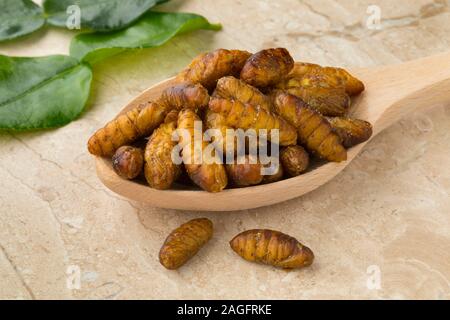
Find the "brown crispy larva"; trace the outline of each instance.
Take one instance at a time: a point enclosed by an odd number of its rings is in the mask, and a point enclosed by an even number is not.
[[[333,67],[324,67],[322,73],[327,75],[336,79],[335,81],[342,81],[346,92],[351,96],[357,95],[364,91],[365,89],[364,83],[352,75],[347,71],[345,69]]]
[[[159,124],[164,118],[166,112],[158,105],[151,103],[149,104],[144,104],[132,109],[124,114],[120,115],[116,118],[108,123],[102,128],[96,131],[88,141],[88,149],[91,154],[98,156],[112,156],[119,147],[130,144],[139,138],[150,134]],[[145,124],[140,129],[138,126],[138,119],[141,111],[147,109],[148,116],[145,120]]]
[[[264,177],[261,172],[262,166],[256,157],[251,155],[246,155],[237,158],[234,164],[230,164],[226,165],[227,172],[230,180],[238,187],[242,187],[260,184],[263,180]]]
[[[209,192],[220,192],[226,187],[228,180],[224,166],[218,159],[209,159],[210,156],[214,157],[218,157],[217,154],[213,155],[208,155],[205,150],[209,143],[203,140],[200,146],[203,150],[201,159],[196,159],[196,154],[200,152],[195,150],[195,127],[194,125],[196,121],[201,122],[201,120],[193,110],[189,109],[184,109],[179,113],[178,120],[178,133],[182,147],[182,157],[184,165],[189,176],[194,183],[203,189]],[[201,138],[204,132],[197,132],[197,135]],[[184,139],[190,139],[187,141]]]
[[[248,51],[219,49],[212,52],[202,54],[196,57],[187,68],[180,73],[177,77],[177,81],[184,82],[199,83],[211,91],[215,88],[217,81],[224,76],[234,76],[238,77],[240,72],[246,61],[251,55]]]
[[[209,219],[203,218],[198,219],[194,219],[182,225],[176,229],[168,236],[159,252],[159,262],[166,268],[172,270],[178,269],[196,254],[210,239],[213,233],[213,224]]]
[[[247,61],[242,69],[240,77],[244,81],[255,87],[264,88],[277,84],[291,71],[294,66],[294,61],[286,48],[274,48],[263,50],[251,56]]]
[[[344,147],[349,148],[366,141],[371,137],[373,132],[372,125],[368,122],[363,120],[350,118],[338,117],[332,118],[327,118],[332,127],[335,131],[341,138],[343,142]]]
[[[232,99],[237,100],[245,104],[247,103],[255,106],[259,106],[263,108],[268,111],[272,110],[271,109],[271,104],[269,98],[256,88],[248,84],[241,80],[231,76],[227,76],[229,77],[224,77],[219,80],[214,94],[220,97],[227,99]]]
[[[304,104],[302,100],[292,95],[281,92],[276,92],[273,94],[274,100],[274,107],[277,113],[296,127],[298,132],[299,142],[310,151],[322,158],[334,162],[340,162],[347,160],[347,153],[341,142],[340,137],[335,133],[327,120],[321,115]]]
[[[193,110],[200,109],[207,107],[210,98],[207,90],[200,84],[182,83],[170,87],[166,89],[162,92],[161,96],[156,102],[166,107],[171,110],[175,109],[180,110],[184,108],[193,109]]]
[[[351,101],[350,97],[361,93],[364,89],[364,84],[345,70],[341,68],[327,67],[322,67],[319,65],[307,63],[296,63],[290,74],[277,84],[276,87],[296,96],[300,98],[310,106],[324,115],[329,116],[342,116],[346,114],[350,105]]]
[[[172,159],[172,152],[177,143],[172,139],[177,126],[178,111],[171,111],[167,116],[164,123],[160,125],[160,127],[154,131],[149,140],[145,149],[145,176],[147,181],[152,188],[163,190],[169,189],[178,178],[181,172],[180,165],[174,163]]]
[[[300,98],[312,108],[324,115],[331,116],[341,116],[346,114],[350,106],[351,100],[347,93],[345,91],[344,87],[330,87],[327,82],[323,80],[323,76],[319,76],[310,73],[299,79],[292,79],[283,86],[278,86],[285,91]]]
[[[139,138],[148,136],[163,122],[166,115],[173,109],[190,108],[195,109],[204,107],[208,105],[209,97],[207,90],[200,85],[186,83],[167,88],[160,97],[156,102],[150,102],[139,106],[133,109],[111,121],[104,127],[98,130],[90,139],[88,143],[88,149],[91,154],[99,156],[112,156],[119,147],[129,144]]]
[[[280,160],[286,173],[290,176],[293,177],[301,175],[302,173],[306,171],[309,165],[309,156],[305,149],[300,146],[296,145],[294,146],[289,146],[281,150],[280,155]]]
[[[323,83],[324,81],[327,86],[334,88],[343,87],[348,95],[352,96],[360,94],[365,88],[364,84],[360,80],[353,76],[347,71],[345,69],[333,67],[321,67],[320,65],[301,62],[297,62],[289,75],[285,78],[284,83],[291,83],[292,86],[300,81],[305,75],[310,74],[321,78]]]
[[[249,104],[244,104],[239,101],[224,99],[216,97],[212,97],[210,101],[209,108],[215,112],[222,114],[226,119],[228,125],[236,129],[242,128],[243,130],[254,129],[258,135],[262,129],[267,131],[269,141],[271,137],[271,130],[275,129],[279,130],[279,144],[283,146],[292,145],[296,144],[297,138],[297,133],[294,127],[281,117],[260,107]]]
[[[140,148],[136,148],[131,146],[122,146],[117,150],[112,158],[112,162],[113,168],[116,173],[122,177],[126,179],[133,179],[140,175],[142,171],[144,163],[144,159],[143,152]]]
[[[230,241],[231,248],[244,259],[253,262],[257,262],[285,269],[291,269],[300,268],[311,265],[314,259],[314,253],[307,247],[302,245],[299,241],[292,237],[277,231],[260,229],[245,231],[239,234]]]

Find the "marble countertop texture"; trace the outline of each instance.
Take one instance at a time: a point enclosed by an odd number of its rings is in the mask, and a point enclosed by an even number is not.
[[[96,176],[93,158],[87,153],[86,142],[92,133],[110,119],[131,99],[145,89],[175,74],[199,53],[221,47],[252,50],[280,46],[288,48],[296,59],[349,67],[363,67],[397,63],[450,50],[450,2],[445,0],[303,0],[215,0],[174,1],[164,4],[164,9],[201,13],[212,21],[224,24],[221,32],[200,31],[180,36],[159,48],[134,51],[114,57],[94,67],[95,76],[89,106],[81,118],[62,128],[41,132],[0,134],[0,298],[9,299],[363,299],[450,299],[450,106],[430,106],[430,110],[412,114],[376,137],[352,163],[334,180],[305,196],[269,207],[232,213],[185,212],[154,208],[124,199],[107,190]],[[315,251],[316,259],[311,268],[290,272],[245,262],[229,249],[228,241],[237,233],[252,228],[277,229],[296,237]],[[168,233],[183,222],[196,217],[209,217],[215,224],[215,237],[194,259],[177,271],[167,271],[158,263],[158,251]],[[60,53],[67,54],[72,33],[66,30],[47,28],[21,40],[0,45],[0,54],[20,56],[37,56]],[[373,14],[379,10],[381,17],[380,29],[373,29]]]

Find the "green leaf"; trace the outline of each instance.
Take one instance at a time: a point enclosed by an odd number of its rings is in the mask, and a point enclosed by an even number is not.
[[[134,25],[124,30],[105,34],[96,33],[84,34],[80,34],[73,38],[70,49],[70,54],[74,57],[92,64],[111,56],[115,55],[129,49],[156,47],[166,42],[176,35],[182,33],[188,32],[199,29],[220,30],[222,26],[215,24],[210,24],[207,19],[199,15],[187,13],[176,13],[148,12]]]
[[[42,27],[45,23],[45,19],[41,8],[30,0],[0,0],[0,41],[9,40],[28,34]]]
[[[166,0],[45,0],[43,5],[45,11],[48,16],[48,22],[54,26],[65,27],[70,14],[67,13],[67,10],[70,6],[77,5],[80,9],[81,16],[80,17],[81,27],[97,31],[105,32],[124,28],[131,24],[151,8],[156,5],[168,1]]]
[[[78,117],[83,110],[89,95],[92,73],[89,66],[78,62],[75,58],[59,55],[35,58],[7,57],[0,54],[0,129],[26,130],[59,127],[68,123]]]

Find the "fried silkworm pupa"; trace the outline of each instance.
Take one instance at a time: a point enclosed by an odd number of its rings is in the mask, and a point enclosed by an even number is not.
[[[322,115],[311,109],[300,99],[292,95],[279,91],[273,93],[274,107],[277,113],[296,127],[300,144],[307,147],[308,150],[320,157],[328,161],[337,162],[345,161],[347,158],[347,153],[341,142],[340,138],[333,130],[330,124]]]
[[[258,161],[257,157],[250,155],[246,155],[237,158],[234,164],[227,164],[226,167],[229,178],[236,186],[241,187],[256,185],[260,184],[263,180],[262,170],[262,166]]]
[[[164,123],[154,131],[149,140],[145,149],[145,165],[144,170],[146,179],[150,187],[161,190],[169,189],[178,178],[181,172],[180,165],[175,164],[172,160],[172,153],[177,143],[172,140],[173,134],[176,130],[177,125],[178,111],[173,110],[167,115]]]
[[[343,87],[348,95],[353,96],[360,94],[365,88],[364,84],[360,80],[353,76],[347,71],[345,69],[333,67],[321,67],[320,65],[301,62],[297,62],[285,81],[286,82],[291,83],[291,87],[296,82],[298,83],[306,74],[314,75],[319,78],[320,78],[323,83],[332,88]]]
[[[344,87],[330,87],[327,82],[323,81],[322,77],[309,73],[303,77],[300,81],[296,82],[292,79],[284,90],[288,93],[296,96],[300,98],[312,108],[326,116],[341,116],[347,113],[351,103],[351,99],[345,91]]]
[[[162,93],[160,97],[157,101],[160,105],[164,106],[170,110],[174,109],[179,110],[186,108],[195,110],[204,108],[208,106],[209,99],[210,99],[208,91],[200,84],[182,83],[166,88]]]
[[[112,165],[115,172],[120,176],[126,179],[130,180],[135,178],[140,175],[143,169],[144,163],[144,159],[143,152],[140,148],[136,148],[131,146],[121,146],[115,153],[112,158]]]
[[[306,171],[309,165],[309,155],[303,147],[297,145],[293,146],[289,146],[280,151],[280,160],[286,173],[291,177],[295,177],[300,175]]]
[[[219,49],[212,52],[202,54],[196,57],[187,68],[180,73],[177,77],[177,82],[184,82],[199,83],[209,90],[212,91],[216,86],[217,81],[224,76],[233,76],[238,77],[245,63],[252,54],[246,51]]]
[[[217,83],[217,86],[213,94],[222,98],[228,99],[232,99],[237,100],[245,104],[247,103],[255,106],[259,106],[263,108],[268,111],[271,111],[271,103],[269,98],[256,88],[248,84],[241,80],[231,76],[221,78]]]
[[[148,103],[146,104],[142,104],[125,113],[120,115],[113,120],[109,122],[102,128],[96,131],[88,141],[88,149],[91,154],[98,156],[112,156],[119,147],[130,144],[140,138],[147,136],[164,120],[167,110],[159,105],[154,103]]]
[[[213,224],[209,219],[203,218],[198,219],[193,219],[177,228],[168,236],[159,252],[159,261],[164,267],[170,270],[174,270],[179,268],[195,255],[210,239],[213,233]]]
[[[185,108],[197,109],[207,106],[209,101],[209,95],[206,89],[199,85],[185,83],[170,87],[164,90],[160,98],[155,102],[150,102],[140,105],[124,114],[111,121],[104,127],[98,130],[90,139],[88,143],[88,149],[91,154],[99,156],[112,156],[119,147],[132,143],[139,138],[148,136],[163,122],[165,117],[171,110]]]
[[[203,137],[203,132],[195,132],[195,122],[201,122],[201,120],[195,112],[190,109],[184,109],[179,113],[178,120],[178,126],[177,131],[180,138],[180,142],[182,149],[182,157],[184,165],[189,176],[193,182],[204,190],[211,192],[220,192],[225,188],[228,182],[226,171],[217,154],[208,154],[205,150],[208,146],[209,143],[203,140],[198,144],[195,140],[196,136]],[[203,150],[196,150],[197,144]],[[197,159],[196,155],[201,153],[201,158]]]
[[[263,50],[251,56],[245,64],[241,72],[240,78],[251,85],[260,88],[264,88],[275,85],[281,81],[283,77],[287,76],[294,66],[294,61],[289,52],[284,48],[273,48],[269,49]]]
[[[243,258],[248,261],[261,263],[285,269],[293,269],[300,268],[311,265],[314,259],[314,253],[307,247],[302,245],[299,241],[292,237],[277,231],[260,229],[250,230],[241,233],[235,237],[230,241],[230,245],[233,250]]]
[[[258,135],[261,130],[267,130],[268,139],[270,140],[272,130],[279,130],[279,144],[282,146],[295,145],[297,140],[297,133],[294,127],[281,117],[260,107],[249,104],[244,104],[237,100],[231,100],[215,97],[213,96],[210,101],[209,108],[215,112],[222,114],[225,118],[228,126],[238,129],[246,130],[251,129],[255,130]]]
[[[338,117],[332,118],[327,118],[332,127],[342,140],[344,147],[349,148],[366,141],[371,137],[373,132],[372,125],[368,122],[363,120],[350,118]]]
[[[334,67],[323,67],[322,73],[336,79],[335,81],[341,81],[344,87],[347,94],[351,96],[354,96],[359,94],[365,90],[365,87],[362,81],[353,76],[347,71],[345,69]]]

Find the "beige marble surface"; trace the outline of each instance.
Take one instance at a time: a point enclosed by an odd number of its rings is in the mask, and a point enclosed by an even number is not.
[[[306,0],[302,1],[290,0],[189,0],[172,2],[164,6],[172,10],[197,12],[223,24],[223,31],[217,33],[202,31],[179,37],[160,48],[136,51],[118,56],[96,66],[91,103],[80,119],[60,129],[33,133],[0,133],[0,299],[57,299],[206,298],[260,299],[273,298],[305,299],[318,298],[425,298],[450,299],[450,106],[439,106],[424,112],[411,115],[375,138],[349,167],[333,181],[306,196],[270,207],[233,213],[180,212],[149,207],[122,199],[106,189],[96,177],[93,160],[86,150],[86,142],[91,133],[115,115],[127,101],[144,89],[174,74],[199,52],[220,47],[253,50],[271,46],[286,46],[297,59],[344,66],[372,66],[399,62],[450,50],[450,2],[445,0]],[[316,254],[315,265],[302,271],[287,272],[244,262],[229,249],[228,240],[241,231],[254,227],[279,229],[296,237],[313,249]],[[178,271],[167,271],[160,266],[157,257],[159,248],[170,230],[189,219],[206,215],[215,223],[215,236],[199,255]],[[71,32],[49,28],[23,40],[0,45],[0,54],[34,56],[68,52]],[[381,8],[381,30],[367,29],[367,9],[373,3]],[[66,284],[78,270],[82,279],[78,290]],[[370,284],[379,274],[380,286]]]

